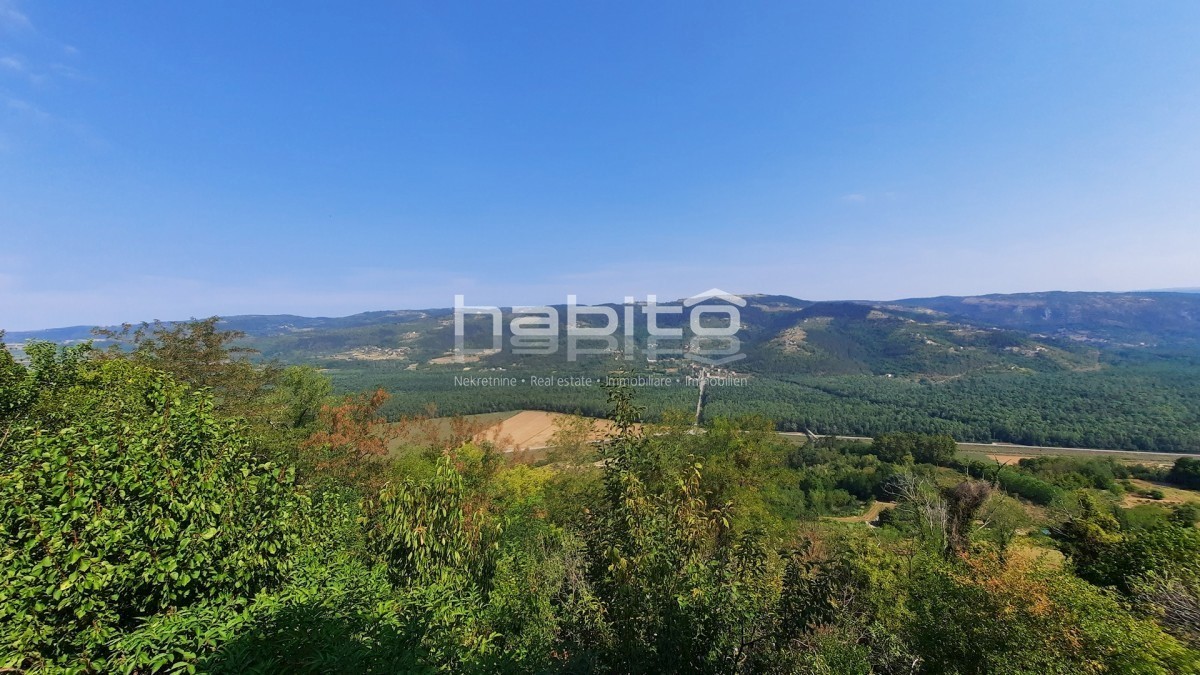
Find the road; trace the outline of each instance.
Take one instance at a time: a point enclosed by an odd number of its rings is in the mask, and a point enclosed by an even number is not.
[[[962,449],[978,451],[999,450],[1008,451],[1003,454],[1040,453],[1072,453],[1079,452],[1105,454],[1134,455],[1149,457],[1153,456],[1170,458],[1189,457],[1200,457],[1194,453],[1178,453],[1147,451],[1086,448],[1072,448],[1045,446],[1031,446],[1008,443],[983,443],[961,442],[957,444]],[[871,437],[817,435],[824,438],[831,437],[843,440],[871,441]],[[805,432],[779,432],[782,436],[805,437]]]

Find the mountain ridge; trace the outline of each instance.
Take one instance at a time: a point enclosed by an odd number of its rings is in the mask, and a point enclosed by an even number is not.
[[[1022,293],[998,293],[974,295],[946,295],[888,300],[869,300],[855,299],[814,301],[781,294],[750,293],[739,296],[751,304],[767,309],[791,308],[802,309],[813,305],[850,304],[877,307],[902,306],[918,311],[929,309],[953,316],[955,312],[940,308],[1008,300],[1013,307],[1031,307],[1039,301],[1058,300],[1063,298],[1096,299],[1162,298],[1197,308],[1197,315],[1188,318],[1200,325],[1200,296],[1200,288],[1174,289],[1123,292],[1105,291],[1045,291]],[[370,320],[421,315],[447,315],[453,313],[453,307],[373,310],[342,316],[307,316],[287,313],[275,314],[250,314],[222,316],[222,326],[255,335],[262,331],[370,324]],[[42,339],[56,342],[90,339],[93,326],[81,324],[70,326],[6,332],[6,339],[12,342],[23,342],[30,339]],[[588,305],[618,307],[622,304],[609,302]],[[667,306],[680,304],[683,299],[659,303]],[[188,319],[172,319],[163,323],[177,323]],[[972,313],[959,311],[962,316],[972,318]],[[103,326],[103,328],[118,329],[119,325]],[[504,306],[502,310],[511,310],[513,306]],[[565,305],[550,305],[560,308]]]
[[[1049,293],[820,302],[779,295],[744,295],[740,351],[746,358],[730,363],[722,374],[737,376],[744,386],[709,388],[705,410],[715,415],[762,415],[785,431],[812,429],[815,433],[865,435],[901,430],[951,434],[959,440],[1168,451],[1200,452],[1200,295],[1165,293]],[[598,387],[534,386],[528,383],[578,375],[599,382],[615,367],[633,367],[682,384],[640,391],[651,418],[668,409],[695,409],[696,393],[684,382],[701,368],[678,351],[653,360],[615,361],[612,354],[567,360],[562,336],[554,354],[533,356],[504,351],[480,353],[464,361],[454,358],[453,309],[369,311],[345,317],[303,317],[295,315],[244,315],[225,318],[221,328],[247,331],[244,345],[259,351],[255,358],[317,367],[332,380],[336,391],[350,393],[382,387],[393,394],[384,413],[393,418],[425,412],[431,404],[445,414],[469,414],[521,408],[603,415],[605,394]],[[10,349],[38,336],[63,341],[91,338],[89,327],[66,328],[9,334]],[[466,321],[468,346],[491,343],[490,323]],[[458,378],[479,375],[512,381],[513,385],[482,389],[457,383]],[[643,317],[634,321],[635,353],[643,349],[648,330]],[[690,328],[686,315],[662,315],[659,326]],[[502,337],[511,338],[511,311],[505,311]]]
[[[741,315],[740,350],[746,357],[737,368],[771,375],[879,375],[938,379],[988,371],[1049,372],[1087,370],[1102,367],[1101,354],[1132,350],[1144,353],[1195,353],[1200,347],[1200,295],[1153,292],[1052,292],[950,296],[879,301],[813,301],[780,294],[747,294]],[[339,368],[362,362],[390,362],[414,370],[445,370],[465,367],[451,356],[454,344],[452,307],[414,310],[377,310],[340,317],[253,314],[224,317],[220,327],[245,333],[244,344],[259,351],[262,358],[289,363],[324,363]],[[556,369],[594,367],[562,363],[562,356],[528,356],[503,351],[472,358],[473,367],[496,370],[539,367]],[[94,338],[88,326],[9,333],[6,339],[17,349],[34,338],[66,344]],[[490,326],[469,316],[466,324],[468,345],[489,341]],[[678,314],[660,315],[659,326],[680,328],[691,336],[685,308]],[[648,335],[645,317],[635,312],[633,334],[640,340]],[[502,334],[511,338],[511,307],[503,309]],[[567,312],[558,304],[559,328],[565,328]],[[614,308],[621,317],[620,304],[597,305]],[[659,304],[680,307],[679,300]],[[665,358],[683,361],[681,353]]]

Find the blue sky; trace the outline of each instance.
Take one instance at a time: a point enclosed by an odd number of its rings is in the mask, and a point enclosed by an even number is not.
[[[239,313],[345,314],[372,309],[449,306],[458,292],[472,305],[619,300],[623,295],[681,297],[710,287],[820,299],[901,297],[1041,290],[1119,290],[1200,285],[1200,3],[895,3],[498,2],[494,3],[0,2],[0,327],[11,329]]]

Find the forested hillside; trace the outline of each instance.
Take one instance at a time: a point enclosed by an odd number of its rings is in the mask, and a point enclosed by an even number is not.
[[[1200,342],[1200,315],[1197,311],[1200,293],[1188,292],[1098,293],[1076,292],[1046,292],[1021,294],[926,298],[897,301],[898,305],[935,310],[955,320],[1046,334],[1066,339],[1110,346],[1196,347]]]
[[[785,430],[810,429],[817,433],[869,435],[890,431],[949,433],[959,440],[1120,449],[1200,452],[1200,295],[1184,293],[1046,293],[874,302],[811,302],[783,296],[754,295],[741,310],[740,350],[746,357],[728,366],[749,381],[736,391],[713,388],[710,399],[713,414],[762,414]],[[457,364],[452,357],[454,321],[451,309],[369,312],[348,317],[242,316],[221,320],[222,329],[243,333],[238,344],[257,350],[256,360],[318,366],[343,393],[382,386],[396,394],[383,411],[391,417],[421,412],[432,403],[448,415],[531,408],[569,412],[578,408],[599,415],[605,403],[601,390],[516,386],[480,391],[455,385],[456,374],[505,374],[525,383],[538,376],[584,375],[601,380],[611,366],[611,357],[585,355],[569,363],[563,329],[557,353],[547,356],[518,355],[507,349]],[[98,336],[85,328],[14,334],[9,339],[17,345],[40,336],[62,343],[96,338],[100,346],[131,340],[133,330],[110,329]],[[696,397],[696,390],[650,389],[642,393],[651,419]],[[640,369],[660,375],[699,375],[692,361],[667,354],[650,363],[635,352]],[[467,322],[468,345],[490,342],[490,324]],[[648,331],[643,317],[635,313],[633,349],[644,343]],[[686,314],[662,316],[662,326],[688,328]],[[505,312],[502,338],[510,340],[512,312]],[[559,307],[560,328],[565,326],[566,308]]]

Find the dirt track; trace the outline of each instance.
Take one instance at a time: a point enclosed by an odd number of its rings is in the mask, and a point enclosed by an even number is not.
[[[1021,454],[1010,454],[990,453],[985,456],[991,460],[1003,464],[1016,464],[1019,460],[1033,458],[1035,455]]]
[[[869,523],[875,521],[884,510],[893,508],[897,505],[893,502],[876,501],[872,505],[864,514],[855,516],[837,517],[829,517],[829,520],[841,522],[858,522]]]
[[[1046,446],[1029,446],[998,442],[990,443],[958,442],[959,450],[966,452],[976,452],[986,455],[996,455],[1003,458],[1011,457],[1015,458],[1032,457],[1048,455],[1085,455],[1094,454],[1111,456],[1118,460],[1165,465],[1173,463],[1178,457],[1200,457],[1198,453],[1155,452],[1132,450],[1122,450],[1087,448],[1077,448]],[[841,435],[833,436],[818,435],[818,437],[830,437],[844,440],[871,441],[871,437]],[[802,432],[779,432],[781,436],[797,438],[802,438],[806,435]]]

